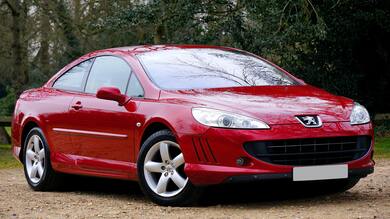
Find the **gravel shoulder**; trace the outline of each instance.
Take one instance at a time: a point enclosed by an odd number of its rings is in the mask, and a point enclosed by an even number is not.
[[[203,202],[200,206],[183,208],[161,207],[152,203],[144,197],[136,183],[131,182],[80,177],[67,178],[67,185],[64,190],[53,192],[35,192],[30,189],[25,181],[22,168],[0,169],[0,218],[94,218],[98,217],[111,218],[159,218],[167,216],[171,218],[390,218],[390,159],[382,159],[377,161],[375,173],[361,180],[357,186],[346,192],[339,194],[315,196],[298,191],[285,192],[280,189],[280,185],[272,185],[260,184],[248,186],[239,185],[214,187],[207,189]]]

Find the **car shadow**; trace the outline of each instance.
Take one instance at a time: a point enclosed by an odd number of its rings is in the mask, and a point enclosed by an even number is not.
[[[237,184],[228,184],[216,185],[203,188],[203,194],[197,206],[200,207],[207,207],[221,205],[259,205],[269,206],[275,203],[282,204],[283,202],[296,204],[317,201],[335,201],[347,199],[348,200],[354,199],[359,200],[366,198],[358,194],[349,192],[338,194],[332,193],[328,191],[324,191],[320,188],[316,189],[308,189],[306,184],[294,184],[290,182],[280,181],[266,181],[264,182]],[[100,178],[81,176],[67,176],[64,180],[64,184],[58,192],[73,192],[85,194],[91,194],[97,196],[111,195],[122,200],[149,201],[143,194],[137,182]]]
[[[144,196],[137,182],[131,181],[113,179],[93,177],[86,176],[70,175],[64,175],[63,177],[62,184],[56,192],[76,192],[89,194],[100,195],[121,195],[130,196],[133,198],[140,198],[144,199]]]
[[[235,184],[226,184],[213,186],[205,188],[204,194],[201,200],[201,205],[205,206],[218,205],[250,204],[275,202],[295,200],[296,201],[310,199],[310,198],[321,199],[325,196],[333,194],[334,193],[319,190],[307,189],[304,184],[294,184],[290,182],[278,181],[268,181],[264,182]]]

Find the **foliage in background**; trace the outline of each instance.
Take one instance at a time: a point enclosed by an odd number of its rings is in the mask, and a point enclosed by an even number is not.
[[[326,24],[326,38],[315,41],[309,45],[308,50],[299,52],[298,57],[299,62],[286,63],[292,70],[315,85],[326,88],[331,91],[338,94],[350,97],[368,106],[371,112],[389,112],[390,106],[390,69],[390,1],[374,1],[356,0],[354,1],[338,1],[337,5],[331,7],[331,1],[325,1],[321,4],[318,4],[318,12],[322,14],[323,19]]]
[[[13,112],[14,104],[16,97],[16,96],[15,92],[11,89],[10,88],[7,92],[6,96],[2,98],[0,98],[0,115],[11,115]]]
[[[39,86],[68,62],[87,52],[99,49],[126,45],[179,43],[220,45],[241,48],[268,58],[310,83],[340,95],[348,96],[368,106],[371,112],[388,112],[390,108],[390,88],[390,25],[390,2],[386,0],[214,0],[123,0],[116,1],[102,0],[52,0],[30,1],[22,0],[0,0],[0,114],[11,114],[15,97],[24,89]]]
[[[374,123],[375,132],[375,136],[382,137],[386,136],[390,136],[390,120],[385,120],[383,121],[378,121]]]

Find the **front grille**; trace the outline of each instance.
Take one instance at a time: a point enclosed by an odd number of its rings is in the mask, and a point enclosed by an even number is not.
[[[248,142],[244,144],[244,147],[247,152],[258,159],[273,164],[288,165],[299,166],[318,165],[329,164],[344,163],[358,159],[364,156],[369,150],[371,142],[371,137],[367,136],[353,136],[351,137],[314,138],[306,139],[292,139],[286,140],[264,141]]]

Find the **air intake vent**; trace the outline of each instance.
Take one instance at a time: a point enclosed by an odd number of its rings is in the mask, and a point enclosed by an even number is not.
[[[303,166],[329,164],[344,163],[358,159],[364,156],[369,150],[371,142],[371,137],[367,136],[354,136],[352,137],[343,137],[321,138],[299,139],[280,140],[270,141],[263,141],[249,142],[244,144],[244,147],[247,152],[258,159],[270,163],[284,165]]]
[[[195,152],[197,157],[199,161],[209,163],[217,163],[217,161],[214,155],[210,145],[207,139],[199,137],[194,137],[192,140]]]

